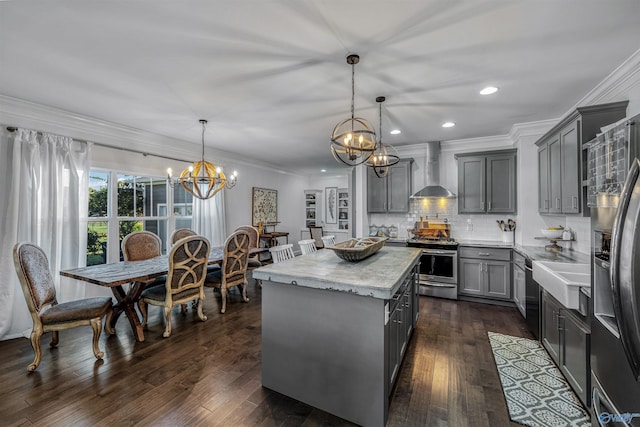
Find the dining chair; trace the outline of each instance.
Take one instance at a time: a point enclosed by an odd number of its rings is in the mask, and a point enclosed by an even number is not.
[[[203,313],[204,291],[204,283],[206,275],[210,249],[209,241],[205,237],[199,236],[188,236],[177,241],[169,255],[169,271],[164,286],[157,286],[145,289],[142,293],[139,306],[143,319],[143,327],[147,327],[148,315],[148,305],[160,306],[164,308],[165,326],[163,337],[169,337],[171,333],[171,309],[177,305],[183,306],[190,301],[200,301],[197,305],[197,315],[202,322],[208,319]]]
[[[304,239],[306,240],[302,240],[298,241],[298,245],[299,245],[303,256],[308,254],[315,253],[317,250],[314,239]]]
[[[59,342],[59,331],[85,325],[91,326],[93,333],[93,353],[98,360],[104,356],[98,345],[102,327],[102,319],[106,316],[109,323],[112,313],[112,297],[98,297],[58,303],[53,278],[50,271],[47,257],[41,248],[31,243],[17,243],[13,250],[13,258],[15,267],[33,323],[30,340],[35,355],[34,360],[26,369],[31,372],[35,371],[41,362],[42,353],[40,344],[41,336],[46,332],[51,332],[51,347],[56,347]]]
[[[325,236],[322,236],[321,238],[323,242],[323,246],[330,246],[335,244],[335,235],[329,235]]]
[[[309,226],[310,235],[313,240],[314,238],[316,248],[319,249],[324,248],[324,245],[322,240],[323,232],[323,227],[321,226]]]
[[[249,254],[250,236],[248,232],[243,230],[237,230],[226,239],[224,246],[224,252],[223,261],[220,270],[207,275],[205,282],[205,286],[209,287],[220,288],[222,302],[220,311],[223,315],[226,311],[228,289],[234,286],[240,286],[243,301],[248,303],[247,288],[248,281],[246,277]]]
[[[194,231],[188,228],[180,228],[180,229],[173,230],[175,231],[171,234],[170,240],[172,245],[173,245],[179,240],[185,237],[198,235],[195,231]]]
[[[236,231],[246,231],[249,235],[250,240],[249,243],[249,248],[259,248],[259,234],[258,229],[252,226],[248,225],[237,227]],[[252,255],[254,256],[249,256],[247,270],[251,271],[262,266],[262,264],[259,258],[259,254]],[[255,278],[255,282],[259,285],[261,285],[261,280]]]
[[[277,263],[285,261],[289,259],[293,259],[295,256],[293,250],[293,244],[286,244],[284,245],[275,246],[268,249],[270,253],[273,261],[273,263]]]

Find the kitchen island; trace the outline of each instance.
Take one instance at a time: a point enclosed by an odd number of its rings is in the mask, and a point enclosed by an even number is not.
[[[368,426],[384,426],[387,420],[390,394],[409,340],[415,327],[418,311],[417,267],[422,250],[414,248],[383,247],[377,253],[362,261],[353,263],[338,258],[331,250],[325,249],[280,263],[264,266],[253,271],[254,278],[262,280],[262,382],[263,386],[355,423]]]

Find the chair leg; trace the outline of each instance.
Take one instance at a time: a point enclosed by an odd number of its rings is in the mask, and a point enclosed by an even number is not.
[[[181,314],[186,314],[188,309],[188,305],[186,304],[181,304]]]
[[[203,309],[204,304],[203,303],[205,296],[203,290],[201,290],[199,299],[197,299],[193,302],[195,303],[195,301],[201,301],[202,303],[198,304],[197,308],[197,312],[198,316],[201,321],[206,321],[208,317],[204,314]]]
[[[225,286],[224,285],[220,287],[222,303],[221,314],[224,314],[226,311],[227,290]]]
[[[90,324],[93,330],[93,340],[92,345],[94,354],[97,359],[103,359],[104,353],[100,350],[99,345],[99,338],[101,334],[102,326],[102,318],[97,318],[91,319]]]
[[[171,334],[171,307],[164,306],[165,322],[165,330],[163,334],[163,337],[168,338]]]
[[[42,354],[40,344],[40,339],[43,333],[42,328],[41,327],[37,328],[33,328],[30,339],[32,347],[34,351],[34,361],[27,367],[27,371],[32,372],[36,370],[40,363]]]
[[[148,313],[148,304],[146,303],[142,300],[139,300],[137,304],[140,312],[142,316],[142,326],[143,328],[147,328]]]
[[[104,323],[104,328],[109,334],[109,330],[108,326],[110,323],[111,319],[113,315],[113,311],[112,309],[108,309]],[[115,331],[114,332],[115,334]]]
[[[51,338],[50,347],[55,347],[58,345],[59,341],[59,331],[52,331],[51,334]]]
[[[240,285],[242,298],[243,298],[244,302],[248,302],[250,301],[248,297],[247,292],[248,283],[247,283]]]

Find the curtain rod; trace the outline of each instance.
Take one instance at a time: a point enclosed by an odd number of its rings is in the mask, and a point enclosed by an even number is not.
[[[140,154],[144,156],[152,156],[170,160],[183,162],[188,163],[193,163],[193,160],[188,160],[157,154],[155,154],[138,150],[116,146],[102,143],[98,142],[91,142],[91,144],[102,147],[120,150]],[[15,132],[19,129],[17,127],[9,126],[5,129],[10,132]],[[41,137],[44,132],[38,131],[37,132]],[[85,142],[89,143],[89,141],[82,141]]]

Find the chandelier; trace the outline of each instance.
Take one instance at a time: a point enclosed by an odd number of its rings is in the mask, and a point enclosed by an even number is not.
[[[351,117],[342,121],[335,126],[331,138],[331,152],[336,160],[350,166],[355,166],[363,163],[371,156],[376,147],[376,136],[372,126],[365,119],[354,117],[354,110],[355,84],[355,66],[359,61],[359,56],[356,54],[349,54],[346,59],[348,64],[352,65],[352,86],[351,109]]]
[[[204,137],[207,120],[202,119],[198,121],[202,124],[202,159],[195,162],[187,168],[182,171],[179,178],[174,181],[171,175],[171,169],[167,169],[170,186],[179,183],[188,192],[198,199],[208,199],[213,197],[225,187],[231,189],[236,185],[237,179],[237,171],[235,171],[228,178],[224,173],[221,167],[217,167],[213,164],[204,160]]]
[[[382,104],[386,98],[382,96],[378,96],[375,101],[379,103],[379,139],[375,150],[371,156],[365,162],[366,165],[372,168],[377,176],[381,178],[387,176],[389,172],[389,167],[398,163],[400,159],[397,155],[388,153],[387,147],[382,143]]]

